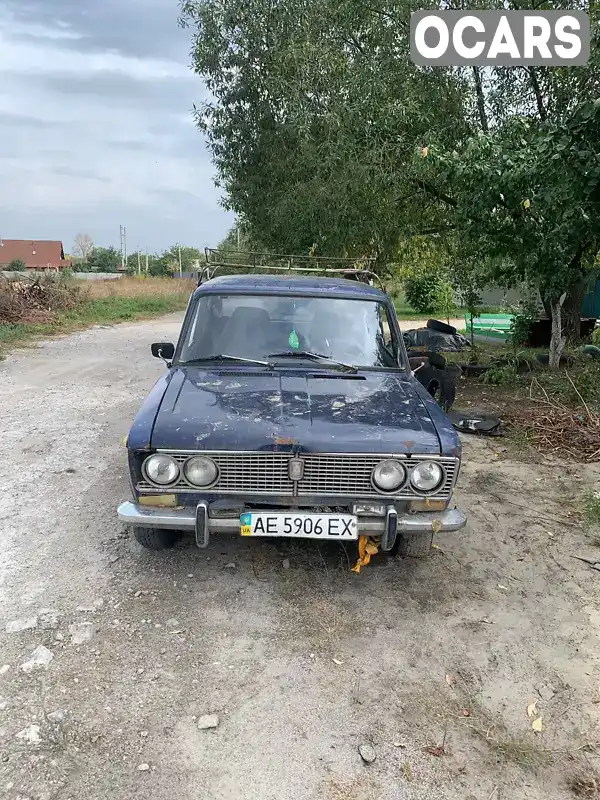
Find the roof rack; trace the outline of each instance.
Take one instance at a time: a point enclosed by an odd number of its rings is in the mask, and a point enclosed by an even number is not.
[[[360,259],[314,256],[270,254],[250,251],[234,251],[205,248],[205,264],[198,272],[198,286],[215,277],[220,273],[233,274],[246,271],[258,273],[263,272],[271,273],[275,272],[307,274],[317,274],[323,276],[335,276],[349,278],[370,284],[376,283],[383,289],[383,283],[374,270],[356,264],[373,265],[375,258],[364,258]]]

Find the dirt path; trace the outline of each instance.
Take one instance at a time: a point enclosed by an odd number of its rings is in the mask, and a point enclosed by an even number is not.
[[[349,552],[233,539],[214,541],[206,553],[186,544],[170,553],[155,556],[141,550],[115,521],[115,506],[128,492],[122,439],[141,400],[163,367],[148,354],[150,341],[175,339],[179,318],[87,331],[15,354],[1,364],[0,499],[0,797],[10,800],[347,800],[555,800],[571,797],[568,782],[593,772],[600,733],[600,576],[568,553],[598,554],[570,512],[583,487],[598,482],[598,472],[548,463],[524,464],[508,459],[499,441],[468,440],[458,499],[472,514],[466,531],[442,538],[432,556],[369,567],[358,577],[348,571]],[[19,668],[41,644],[53,654],[48,667],[25,672]],[[198,731],[197,718],[214,712],[221,718],[217,730]],[[6,623],[37,617],[35,628],[5,634]],[[534,733],[526,708],[535,699],[544,730]],[[357,747],[370,742],[378,757],[369,767],[362,762]]]

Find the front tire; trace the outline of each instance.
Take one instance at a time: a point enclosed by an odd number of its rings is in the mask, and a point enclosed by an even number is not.
[[[397,539],[391,554],[403,557],[421,557],[426,556],[430,553],[433,541],[433,532],[425,533],[411,533],[402,535],[398,534]]]
[[[179,532],[167,529],[139,527],[134,527],[134,534],[136,541],[146,549],[154,551],[160,551],[174,547],[179,537]]]

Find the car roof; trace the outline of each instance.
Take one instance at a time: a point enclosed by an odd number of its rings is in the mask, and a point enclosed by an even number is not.
[[[203,283],[195,290],[194,294],[261,294],[307,296],[317,297],[324,296],[353,299],[386,300],[386,294],[380,289],[358,281],[326,277],[270,274],[237,274],[219,276]]]

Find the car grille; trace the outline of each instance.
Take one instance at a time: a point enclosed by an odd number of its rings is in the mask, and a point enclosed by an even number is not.
[[[295,497],[316,497],[380,498],[389,496],[376,491],[371,482],[371,475],[374,468],[380,461],[394,455],[330,454],[304,454],[244,452],[203,452],[214,460],[219,470],[218,481],[208,490],[212,493],[227,494],[277,495]],[[435,460],[444,468],[445,478],[439,489],[428,496],[443,499],[449,497],[457,476],[458,461],[453,458],[411,457],[402,460],[408,471],[422,460]],[[288,473],[288,461],[293,458],[300,458],[304,463],[304,476],[297,483],[290,480]],[[198,492],[202,490],[190,485],[182,476],[178,482],[162,490],[168,492]],[[407,483],[394,498],[401,499],[413,499],[422,495],[411,488]],[[183,465],[186,459],[199,452],[177,452],[161,451],[170,455]],[[141,491],[161,491],[143,479],[136,488]]]

